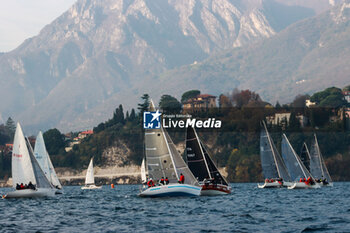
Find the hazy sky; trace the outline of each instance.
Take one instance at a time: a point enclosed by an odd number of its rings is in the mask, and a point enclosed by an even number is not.
[[[50,23],[73,5],[76,0],[0,0],[0,52],[6,52],[16,48],[18,46],[27,38],[37,35],[44,26]]]

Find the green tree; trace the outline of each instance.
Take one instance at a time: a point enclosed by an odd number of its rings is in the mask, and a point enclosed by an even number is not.
[[[201,92],[198,90],[192,90],[188,91],[182,94],[181,101],[181,103],[184,103],[189,99],[197,97],[199,95],[200,95]]]
[[[342,90],[339,88],[335,87],[331,87],[324,90],[325,91],[318,92],[312,95],[310,99],[312,102],[316,102],[317,103],[322,107],[331,107],[336,108],[346,104],[346,102],[342,93]]]
[[[13,118],[9,117],[6,122],[5,126],[8,132],[8,136],[11,138],[13,138],[15,133],[16,128],[15,123],[12,119]]]
[[[136,118],[136,114],[134,109],[133,107],[130,113],[130,116],[129,117],[130,121],[134,121]]]
[[[162,95],[162,96],[159,103],[160,108],[164,111],[162,112],[171,113],[178,113],[180,112],[182,107],[181,104],[176,98],[169,95]]]
[[[124,124],[124,114],[122,105],[120,104],[118,108],[115,110],[113,118],[113,123],[115,124],[120,123]]]
[[[142,103],[139,103],[138,106],[138,110],[140,111],[140,115],[142,116],[144,111],[147,111],[149,106],[149,99],[150,99],[148,94],[144,94],[141,98],[142,99]]]
[[[64,150],[65,144],[64,135],[60,133],[60,132],[58,129],[54,128],[55,129],[51,129],[45,132],[43,135],[45,141],[46,147],[47,150],[50,155],[56,155],[60,153],[60,151]]]

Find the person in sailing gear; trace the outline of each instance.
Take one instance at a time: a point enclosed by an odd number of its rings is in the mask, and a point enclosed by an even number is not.
[[[282,178],[278,178],[277,180],[280,185],[283,185],[283,179]]]
[[[329,184],[326,178],[325,177],[322,181],[323,185],[325,185]]]
[[[154,187],[155,186],[153,181],[151,177],[150,179],[147,183],[148,187]]]
[[[181,172],[180,177],[178,182],[180,182],[178,183],[184,184],[185,180],[185,178],[183,174]]]
[[[20,189],[25,189],[25,185],[24,187],[23,183],[20,184]]]
[[[165,179],[165,185],[168,185],[169,184],[169,180],[167,176]]]
[[[165,185],[165,181],[163,176],[159,182],[160,185]]]
[[[21,188],[19,184],[17,182],[16,186],[16,190],[20,190]]]
[[[35,190],[35,186],[33,185],[31,181],[30,181],[28,185],[28,189],[32,189]]]

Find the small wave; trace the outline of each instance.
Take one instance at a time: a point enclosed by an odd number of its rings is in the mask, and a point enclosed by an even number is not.
[[[327,224],[323,224],[319,225],[312,225],[305,228],[300,232],[315,232],[324,231],[328,231],[331,229],[329,228],[328,228]]]

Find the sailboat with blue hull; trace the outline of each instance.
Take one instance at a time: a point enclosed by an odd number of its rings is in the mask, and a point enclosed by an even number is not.
[[[146,160],[149,179],[149,187],[141,191],[139,195],[141,197],[163,197],[186,196],[199,196],[201,189],[197,181],[177,150],[173,142],[167,132],[160,125],[160,128],[152,129],[145,129],[145,144]],[[170,180],[168,184],[165,183],[154,186],[154,184],[159,182],[162,178]],[[154,112],[155,110],[154,104],[150,102],[149,112]],[[183,183],[177,183],[182,173],[185,178]],[[153,184],[151,185],[150,180]]]

